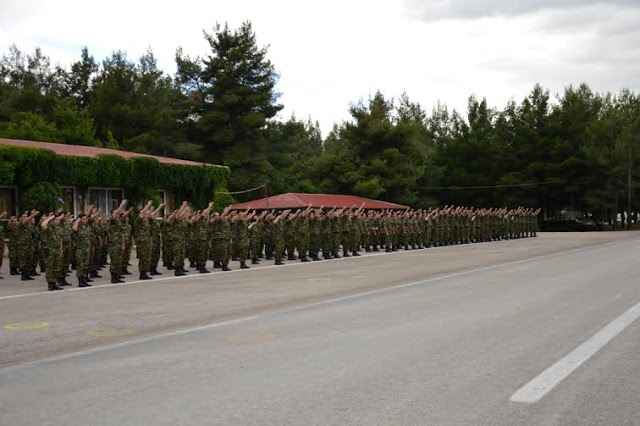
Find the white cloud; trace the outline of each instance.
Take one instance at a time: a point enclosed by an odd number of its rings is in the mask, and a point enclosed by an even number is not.
[[[483,0],[487,13],[473,1],[438,1],[419,4],[447,6],[446,19],[427,19],[416,13],[415,2],[364,1],[263,1],[259,0],[158,2],[117,0],[103,3],[81,1],[3,0],[0,7],[0,49],[5,53],[12,42],[28,52],[38,45],[56,62],[66,65],[78,58],[84,44],[99,61],[114,50],[126,50],[130,59],[136,59],[151,46],[165,72],[173,72],[175,50],[180,45],[188,55],[205,55],[208,47],[201,33],[219,22],[235,27],[245,20],[251,20],[260,45],[269,45],[269,57],[281,75],[278,90],[283,94],[280,101],[286,106],[280,117],[286,119],[294,112],[298,118],[318,120],[325,135],[334,123],[348,118],[348,105],[381,90],[387,97],[398,96],[404,91],[428,110],[440,100],[452,108],[464,111],[468,95],[486,96],[490,105],[502,108],[511,97],[521,100],[537,82],[555,93],[567,86],[585,81],[598,91],[617,91],[625,86],[637,90],[640,85],[640,34],[636,23],[640,21],[640,9],[636,0],[605,4],[567,0],[522,3],[515,9],[504,6],[515,2]]]

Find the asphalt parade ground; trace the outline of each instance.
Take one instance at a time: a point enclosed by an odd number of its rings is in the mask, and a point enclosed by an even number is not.
[[[43,276],[27,282],[9,276],[7,263],[3,264],[0,299],[0,424],[136,425],[215,424],[341,424],[597,425],[640,424],[638,385],[640,378],[640,324],[640,232],[596,232],[592,233],[540,233],[539,237],[386,253],[363,253],[362,257],[303,263],[291,260],[281,267],[268,260],[247,270],[220,271],[176,277],[161,267],[162,276],[138,282],[135,261],[125,284],[109,284],[106,272],[89,288],[66,287],[64,291],[48,292]]]

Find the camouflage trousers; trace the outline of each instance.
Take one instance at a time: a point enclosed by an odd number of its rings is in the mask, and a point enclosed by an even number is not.
[[[211,242],[211,257],[215,262],[219,262],[223,265],[228,265],[230,257],[230,244],[228,240],[224,239],[213,239]]]
[[[75,247],[76,269],[76,276],[79,278],[84,278],[88,277],[88,273],[90,268],[90,255],[92,250],[88,247]]]

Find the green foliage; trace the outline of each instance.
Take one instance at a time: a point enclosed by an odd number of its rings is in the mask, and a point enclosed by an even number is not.
[[[264,134],[265,125],[284,107],[276,102],[279,95],[274,89],[279,77],[267,56],[267,49],[258,47],[255,34],[250,23],[245,21],[237,30],[232,30],[226,25],[216,25],[211,33],[204,32],[211,51],[204,60],[185,57],[179,49],[177,56],[177,81],[187,98],[185,120],[188,133],[202,144],[206,161],[229,166],[234,170],[233,180],[230,184],[231,189],[244,189],[265,183],[273,173],[273,167],[268,160]]]
[[[237,202],[226,190],[226,188],[220,188],[220,192],[216,191],[213,198],[214,206],[214,210],[220,213],[224,210],[225,207],[237,203]]]
[[[60,187],[57,183],[45,182],[39,182],[21,192],[21,207],[23,211],[35,209],[41,212],[50,212],[59,209],[62,205],[61,198],[62,192]]]
[[[135,194],[141,200],[159,189],[175,190],[177,198],[188,200],[198,205],[205,205],[210,201],[213,189],[217,186],[225,186],[230,174],[227,168],[207,165],[191,166],[159,163],[156,159],[140,157],[129,159],[114,155],[101,155],[95,158],[63,156],[59,156],[49,150],[17,147],[0,144],[0,184],[25,187],[44,182],[56,182],[66,185],[89,187],[94,186],[133,188]]]

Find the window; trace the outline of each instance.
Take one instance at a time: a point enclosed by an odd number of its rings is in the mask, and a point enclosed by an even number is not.
[[[71,187],[62,187],[62,197],[63,207],[66,212],[70,212],[77,216],[76,205],[76,198],[75,194],[76,192],[75,188]]]
[[[0,187],[0,214],[6,212],[8,217],[16,213],[14,208],[15,204],[14,201],[15,189],[11,187]]]
[[[87,198],[87,202],[98,207],[102,213],[109,213],[118,207],[123,199],[123,189],[107,188],[89,188]]]

